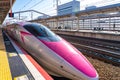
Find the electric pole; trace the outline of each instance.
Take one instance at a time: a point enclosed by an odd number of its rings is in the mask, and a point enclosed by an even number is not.
[[[57,16],[58,14],[58,0],[56,0],[56,4]]]

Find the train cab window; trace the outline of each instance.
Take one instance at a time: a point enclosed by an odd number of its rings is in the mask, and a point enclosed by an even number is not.
[[[25,25],[24,28],[28,31],[35,36],[39,35],[38,34],[34,29],[32,29],[34,28],[29,25]]]
[[[49,41],[58,41],[61,39],[46,27],[40,24],[34,23],[32,24],[28,24],[24,26],[22,26],[32,34],[37,37],[37,38],[42,39]]]

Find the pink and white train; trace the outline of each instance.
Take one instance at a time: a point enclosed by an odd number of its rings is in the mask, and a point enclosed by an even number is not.
[[[98,80],[99,78],[97,73],[93,66],[91,64],[82,53],[73,46],[70,43],[63,39],[59,36],[55,34],[46,27],[40,24],[36,23],[25,22],[21,22],[19,23],[15,23],[11,25],[9,25],[4,28],[8,35],[15,39],[17,42],[18,43],[27,51],[38,60],[40,64],[49,74],[60,77],[64,77],[75,80]]]

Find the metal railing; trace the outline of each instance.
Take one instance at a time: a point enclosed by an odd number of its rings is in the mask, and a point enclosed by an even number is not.
[[[120,31],[120,17],[114,17],[110,18],[111,17],[107,18],[103,18],[91,19],[81,19],[83,20],[79,19],[78,22],[76,19],[72,20],[67,19],[69,20],[61,20],[57,22],[55,21],[49,21],[47,22],[47,26],[51,29],[61,29],[76,30],[98,30],[103,31],[101,30],[108,31]]]

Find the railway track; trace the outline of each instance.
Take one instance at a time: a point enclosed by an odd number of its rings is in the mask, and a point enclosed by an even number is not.
[[[109,63],[117,66],[120,66],[120,42],[105,40],[100,39],[88,38],[74,36],[64,35],[59,34],[59,35],[68,41],[76,47],[84,54],[91,57],[96,58]]]

